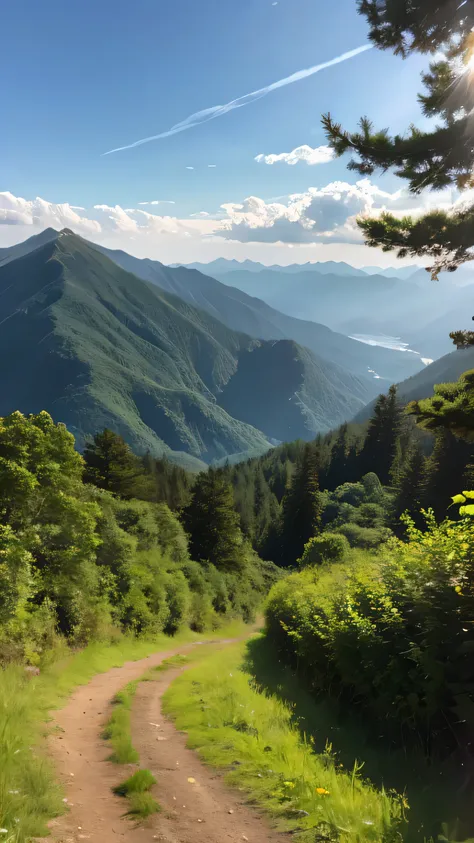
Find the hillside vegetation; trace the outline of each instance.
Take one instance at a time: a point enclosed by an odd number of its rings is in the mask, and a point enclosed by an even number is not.
[[[74,447],[74,438],[63,425],[56,425],[46,412],[26,417],[17,412],[0,420],[0,553],[0,663],[24,660],[36,665],[64,639],[79,646],[93,640],[109,640],[121,632],[150,636],[160,632],[171,634],[186,626],[199,631],[217,626],[230,617],[252,618],[260,600],[277,574],[270,564],[263,564],[243,539],[233,507],[232,492],[223,481],[208,479],[205,487],[207,528],[214,537],[206,554],[194,562],[189,553],[187,536],[177,516],[160,499],[168,488],[171,495],[188,501],[186,487],[176,474],[170,488],[169,477],[157,485],[159,465],[144,467],[120,438],[106,430],[86,450],[86,464]],[[192,538],[205,522],[193,516],[192,497],[186,524]],[[199,496],[202,483],[197,482],[193,497]]]

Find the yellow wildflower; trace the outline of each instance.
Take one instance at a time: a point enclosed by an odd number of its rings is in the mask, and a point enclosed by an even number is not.
[[[322,796],[326,796],[331,794],[330,793],[329,791],[322,787],[318,787],[315,792]]]

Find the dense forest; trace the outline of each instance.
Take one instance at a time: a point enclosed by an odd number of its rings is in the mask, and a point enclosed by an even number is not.
[[[141,635],[163,631],[171,635],[185,624],[196,630],[217,627],[226,617],[252,618],[263,595],[278,573],[272,563],[263,563],[242,534],[233,504],[231,489],[219,475],[199,476],[190,495],[191,478],[184,470],[165,461],[135,456],[121,437],[108,430],[99,433],[81,456],[75,449],[73,436],[45,412],[27,417],[17,412],[0,420],[0,660],[3,664],[20,659],[36,665],[64,638],[78,646],[92,640],[108,640],[123,631]],[[205,527],[207,541],[204,554],[196,537]]]

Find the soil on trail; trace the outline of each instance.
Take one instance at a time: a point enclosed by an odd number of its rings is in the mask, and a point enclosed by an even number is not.
[[[103,729],[110,715],[111,702],[115,694],[129,682],[141,677],[146,670],[179,653],[184,654],[194,648],[196,644],[184,646],[115,668],[92,679],[90,683],[77,689],[64,709],[55,713],[55,721],[58,727],[50,738],[50,748],[60,776],[65,785],[69,813],[52,822],[50,827],[53,840],[63,843],[77,843],[84,840],[100,843],[115,843],[120,838],[126,843],[140,843],[155,840],[165,843],[265,843],[277,843],[283,836],[271,830],[267,822],[248,807],[238,793],[228,789],[220,777],[202,764],[194,753],[186,748],[186,740],[161,713],[161,697],[168,686],[184,668],[167,670],[154,681],[140,684],[135,699],[132,718],[133,743],[139,753],[140,766],[149,768],[158,780],[152,793],[163,808],[162,813],[154,815],[143,824],[137,825],[123,814],[127,809],[126,801],[112,793],[112,788],[133,772],[137,765],[117,765],[109,762],[110,748],[102,738]]]

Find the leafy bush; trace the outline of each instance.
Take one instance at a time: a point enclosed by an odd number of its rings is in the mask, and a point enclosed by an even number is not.
[[[304,552],[298,563],[301,567],[305,567],[309,565],[319,565],[326,561],[330,561],[334,562],[342,560],[348,553],[350,549],[350,544],[345,536],[336,533],[327,532],[313,538],[305,545]]]
[[[432,515],[427,514],[427,532],[421,533],[408,521],[408,542],[402,542],[392,538],[380,553],[355,552],[349,563],[306,569],[277,583],[270,592],[265,609],[267,631],[287,660],[298,662],[315,688],[338,693],[353,704],[359,704],[374,718],[393,724],[394,740],[408,734],[422,742],[426,751],[439,750],[449,752],[474,738],[474,719],[471,695],[474,683],[474,522],[470,519],[437,525]]]
[[[391,536],[390,529],[383,527],[375,527],[361,526],[353,521],[338,527],[339,532],[348,542],[351,547],[369,550],[376,549]]]

